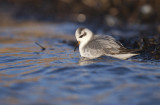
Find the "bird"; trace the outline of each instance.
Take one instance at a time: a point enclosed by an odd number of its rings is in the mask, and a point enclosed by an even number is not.
[[[139,55],[136,51],[138,50],[134,49],[129,49],[125,48],[122,44],[113,37],[109,35],[95,35],[90,29],[82,27],[81,27],[77,29],[76,28],[75,35],[76,39],[78,42],[75,48],[75,51],[78,46],[79,46],[79,50],[81,57],[89,58],[90,59],[94,59],[103,56],[107,56],[115,58],[122,59],[124,60],[134,56]]]

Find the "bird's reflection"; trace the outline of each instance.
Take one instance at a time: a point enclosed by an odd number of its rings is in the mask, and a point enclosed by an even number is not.
[[[121,61],[121,60],[114,58],[106,56],[103,56],[95,59],[83,58],[84,57],[80,58],[80,59],[78,63],[80,65],[87,65],[99,62],[103,62],[112,63],[117,61]]]

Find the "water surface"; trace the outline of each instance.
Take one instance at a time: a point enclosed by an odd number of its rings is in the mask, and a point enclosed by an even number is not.
[[[43,25],[25,26],[20,26],[2,27],[0,30],[0,98],[0,104],[5,105],[73,105],[118,105],[160,105],[160,69],[159,62],[153,61],[144,61],[140,59],[136,58],[127,60],[120,60],[106,57],[92,60],[81,59],[78,51],[74,52],[73,49],[75,49],[66,42],[75,41],[73,33],[77,26],[72,24],[57,25],[49,24],[41,24]],[[42,49],[33,42],[38,42],[42,44],[46,48],[45,52],[40,50]],[[58,28],[63,26],[62,31]]]

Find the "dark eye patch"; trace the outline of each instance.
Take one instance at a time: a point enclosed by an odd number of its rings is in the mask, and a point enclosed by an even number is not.
[[[86,28],[81,27],[79,28],[78,29],[78,33],[81,34],[81,32]]]
[[[85,33],[78,38],[81,38],[83,37],[86,36],[86,33]]]

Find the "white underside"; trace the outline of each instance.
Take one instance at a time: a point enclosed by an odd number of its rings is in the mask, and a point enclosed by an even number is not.
[[[140,55],[138,54],[129,53],[127,54],[123,54],[109,55],[108,54],[105,56],[109,56],[114,58],[123,59],[124,60],[129,58],[133,56]],[[92,56],[86,55],[88,56],[84,55],[86,56],[82,55],[81,56],[86,58],[93,59],[100,57],[101,56]]]
[[[125,60],[123,59],[127,59],[133,56],[138,55],[138,54],[129,53],[127,54],[121,54],[111,55],[107,55],[105,56],[110,56],[116,58],[121,59]]]

